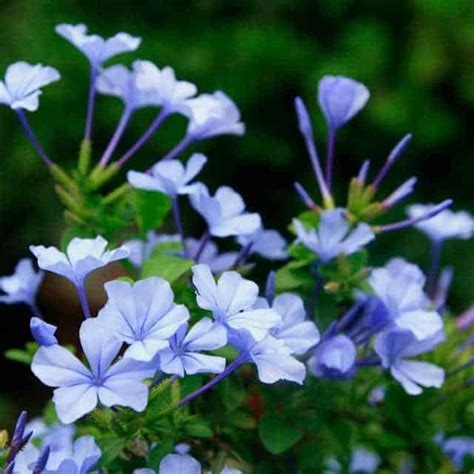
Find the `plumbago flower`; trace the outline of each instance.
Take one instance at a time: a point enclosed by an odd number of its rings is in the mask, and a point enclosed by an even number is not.
[[[248,255],[257,254],[269,260],[283,260],[288,256],[285,250],[287,244],[285,240],[279,232],[275,230],[270,230],[262,228],[251,234],[245,234],[237,237],[237,241],[242,248],[247,251]]]
[[[154,371],[148,365],[129,358],[124,358],[113,363],[120,351],[122,344],[116,337],[94,319],[83,321],[80,330],[80,338],[83,351],[89,364],[89,369],[68,350],[57,344],[46,347],[41,347],[34,356],[31,367],[33,372],[44,384],[55,388],[53,400],[59,420],[64,423],[72,423],[93,410],[99,402],[108,407],[117,405],[129,407],[137,411],[143,411],[147,405],[148,387],[142,382],[153,375]]]
[[[200,172],[207,161],[207,159],[203,154],[195,153],[189,159],[185,166],[178,160],[161,161],[154,165],[149,173],[142,173],[134,171],[129,171],[127,177],[130,184],[135,188],[152,191],[158,191],[166,194],[172,198],[174,198],[178,195],[190,194],[196,192],[200,187],[201,183],[189,184]]]
[[[121,281],[113,281],[105,284],[108,301],[98,314],[97,321],[102,326],[119,341],[129,345],[124,356],[140,361],[150,361],[161,350],[169,347],[168,340],[189,318],[189,312],[185,306],[175,304],[173,292],[168,282],[158,277],[152,277],[132,284]]]
[[[407,393],[411,395],[418,395],[422,393],[422,387],[433,387],[440,388],[444,381],[444,370],[430,363],[419,361],[407,360],[410,358],[426,352],[431,351],[434,347],[445,339],[444,333],[440,331],[433,336],[420,341],[414,336],[412,332],[401,328],[394,328],[380,334],[374,341],[374,348],[381,360],[384,367],[390,370],[393,377],[400,382]]]
[[[20,259],[15,268],[14,274],[10,276],[0,277],[0,288],[5,294],[0,296],[0,302],[10,304],[24,303],[30,306],[34,312],[38,312],[36,305],[37,294],[44,277],[44,273],[40,271],[36,272],[33,267],[31,259]]]
[[[212,236],[221,237],[236,236],[244,234],[251,234],[257,231],[261,226],[261,218],[257,213],[245,213],[245,203],[239,194],[229,187],[223,186],[217,189],[214,197],[210,195],[206,186],[201,184],[197,191],[190,195],[190,200],[193,207],[205,220],[209,228],[209,232]]]
[[[429,337],[441,330],[443,326],[442,318],[437,312],[430,309],[428,299],[423,290],[425,282],[425,277],[423,273],[416,265],[410,264],[402,259],[398,258],[389,261],[384,268],[373,269],[368,281],[375,292],[377,298],[382,302],[386,309],[391,323],[401,328],[410,330],[419,340]]]
[[[297,235],[297,242],[301,242],[305,246],[317,254],[322,263],[327,263],[339,254],[349,255],[360,250],[375,238],[374,233],[368,224],[360,223],[352,231],[346,217],[346,212],[344,209],[325,210],[321,214],[319,225],[316,230],[307,230],[301,222],[296,219],[292,221]]]
[[[30,329],[33,337],[36,342],[42,346],[49,346],[54,345],[59,343],[55,335],[57,328],[56,326],[49,324],[37,317],[33,317],[30,321]]]

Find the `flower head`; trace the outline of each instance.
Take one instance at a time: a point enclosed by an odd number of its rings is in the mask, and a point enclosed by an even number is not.
[[[5,75],[4,81],[0,81],[0,104],[4,104],[8,106],[13,110],[22,109],[32,112],[37,110],[39,106],[39,97],[42,93],[41,88],[60,79],[60,74],[55,68],[38,64],[34,65],[21,61],[13,64],[8,67]]]
[[[171,67],[167,66],[160,70],[156,65],[149,61],[139,61],[137,67],[138,74],[137,79],[137,87],[147,93],[153,93],[158,99],[161,106],[169,112],[184,112],[187,108],[186,101],[196,94],[197,90],[196,86],[190,82],[177,80],[174,71]]]
[[[129,407],[137,411],[143,411],[147,404],[148,389],[143,380],[152,376],[154,372],[149,366],[129,358],[120,359],[112,365],[113,360],[118,356],[122,343],[111,333],[94,319],[89,319],[82,323],[80,331],[81,344],[90,368],[88,368],[68,350],[59,345],[52,345],[48,347],[41,347],[34,356],[31,368],[33,372],[44,384],[55,388],[53,400],[59,419],[64,423],[70,423],[75,421],[93,410],[99,401],[107,407],[118,405]]]
[[[154,165],[150,174],[133,171],[129,171],[127,175],[128,180],[131,185],[136,188],[152,191],[158,191],[166,194],[171,197],[196,192],[200,184],[189,184],[200,172],[207,161],[207,159],[203,154],[195,153],[190,158],[185,166],[178,160],[161,161]]]
[[[411,331],[400,328],[393,328],[378,335],[374,342],[374,349],[379,356],[385,368],[389,368],[393,377],[400,382],[407,393],[411,395],[417,395],[423,392],[421,387],[434,387],[438,388],[444,383],[444,370],[432,364],[425,362],[409,360],[406,359],[432,350],[438,344],[444,340],[444,335],[441,331],[430,337],[421,341],[416,338]]]
[[[0,296],[0,302],[9,304],[24,303],[34,307],[36,300],[38,291],[44,277],[44,273],[40,271],[36,272],[33,267],[31,259],[24,258],[20,260],[17,264],[13,275],[0,278],[0,288],[5,294]]]
[[[270,260],[281,260],[287,258],[287,253],[284,251],[287,244],[285,240],[278,231],[261,228],[252,234],[241,235],[237,237],[237,242],[244,248],[249,247],[249,254],[257,254]]]
[[[206,221],[208,225],[210,234],[217,237],[221,237],[236,236],[244,234],[250,234],[258,230],[261,225],[261,219],[258,214],[245,212],[245,204],[241,196],[230,187],[222,186],[216,191],[215,196],[210,196],[206,185],[201,185],[197,191],[190,195],[191,204],[194,208]]]
[[[187,133],[196,140],[201,140],[224,134],[242,135],[245,131],[245,126],[240,120],[240,113],[236,105],[227,95],[220,91],[218,91],[213,94],[203,94],[186,102],[186,105],[189,109],[188,113],[190,120]]]
[[[193,283],[197,291],[197,304],[203,309],[212,311],[215,320],[231,331],[244,331],[250,333],[255,340],[260,341],[267,335],[270,328],[281,322],[281,318],[273,309],[253,309],[258,296],[258,287],[254,282],[245,279],[236,272],[224,272],[216,283],[209,267],[203,264],[193,266]]]
[[[199,373],[221,373],[225,367],[225,358],[203,354],[201,352],[207,350],[215,350],[224,346],[227,341],[227,333],[224,327],[220,324],[214,323],[208,318],[204,318],[200,320],[188,331],[188,325],[184,324],[179,329],[169,340],[169,348],[159,352],[159,369],[165,373],[178,375],[182,377],[186,374],[191,375]]]
[[[445,210],[426,220],[416,223],[415,227],[427,235],[431,239],[435,241],[442,241],[448,239],[471,239],[474,233],[474,218],[468,213],[464,211],[454,212],[446,208]],[[420,204],[416,204],[408,207],[407,212],[410,218],[415,219],[429,212],[435,206],[431,204],[424,205]]]
[[[351,230],[344,208],[322,211],[318,228],[315,230],[306,230],[302,223],[295,219],[293,222],[297,235],[297,240],[311,250],[317,253],[323,263],[328,262],[338,255],[341,254],[349,255],[360,250],[375,238],[374,234],[369,225],[361,223]]]
[[[69,24],[58,24],[55,29],[57,33],[72,44],[85,55],[94,68],[99,68],[104,62],[117,55],[127,52],[135,51],[141,43],[141,39],[122,32],[115,35],[107,39],[95,34],[88,35],[86,25],[82,24],[73,25]]]
[[[128,249],[123,246],[111,251],[106,250],[108,242],[103,237],[99,236],[94,239],[73,238],[70,242],[67,247],[66,253],[60,252],[56,247],[30,246],[30,250],[38,260],[38,266],[43,269],[63,276],[75,284],[82,284],[89,273],[114,261],[120,260],[128,257],[130,253]]]
[[[121,342],[125,342],[130,346],[125,353],[125,357],[141,361],[150,361],[159,351],[168,347],[168,339],[173,336],[180,326],[189,319],[189,313],[185,306],[175,304],[172,290],[168,282],[158,277],[151,277],[132,284],[122,281],[113,281],[105,284],[108,301],[99,313],[97,321]]]
[[[345,380],[353,377],[355,369],[356,348],[352,340],[343,334],[339,334],[322,341],[321,343],[317,345],[312,356],[308,361],[308,367],[312,374],[320,378],[326,378],[336,380]]]
[[[366,104],[370,96],[369,90],[364,85],[349,78],[341,76],[325,76],[319,81],[318,92],[318,101],[330,129],[336,129],[342,126],[357,114]]]
[[[30,321],[30,329],[34,339],[37,343],[43,346],[49,346],[59,343],[55,335],[57,328],[56,326],[49,324],[45,322],[41,319],[37,317],[33,317]]]

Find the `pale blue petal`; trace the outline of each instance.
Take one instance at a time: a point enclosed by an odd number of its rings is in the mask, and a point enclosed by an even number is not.
[[[174,454],[169,454],[163,458],[160,464],[159,470],[159,474],[201,474],[201,467],[198,461],[188,455]]]
[[[66,424],[74,422],[83,416],[95,409],[97,405],[97,387],[89,384],[79,384],[60,388],[59,388],[54,391],[53,402],[54,402],[57,414],[61,422]]]

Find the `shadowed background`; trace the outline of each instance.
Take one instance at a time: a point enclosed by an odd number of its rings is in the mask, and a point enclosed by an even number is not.
[[[223,137],[199,144],[192,150],[205,152],[210,160],[202,177],[214,190],[220,184],[229,184],[243,194],[250,210],[260,211],[267,226],[285,232],[289,220],[303,208],[293,189],[293,181],[300,180],[316,199],[319,195],[294,117],[293,98],[302,94],[312,114],[320,156],[325,156],[325,125],[316,103],[317,82],[323,74],[345,74],[365,83],[373,94],[365,110],[340,131],[336,153],[335,192],[342,205],[345,187],[364,159],[370,157],[376,171],[391,148],[407,131],[415,135],[411,146],[383,184],[382,193],[387,193],[411,175],[420,177],[413,201],[431,202],[454,197],[455,208],[473,211],[472,168],[474,101],[474,3],[470,0],[366,0],[362,2],[353,0],[225,0],[129,2],[119,1],[54,1],[0,0],[0,68],[2,74],[8,64],[20,60],[56,66],[63,76],[61,81],[45,88],[38,112],[28,115],[38,137],[52,158],[67,169],[73,167],[83,130],[88,84],[88,66],[81,54],[54,32],[55,23],[88,23],[90,31],[107,36],[122,30],[144,38],[138,53],[120,56],[118,60],[129,65],[134,58],[153,60],[160,66],[171,65],[179,78],[195,82],[202,93],[222,89],[239,105],[247,130],[245,137]],[[0,108],[0,219],[2,243],[0,274],[10,274],[18,258],[28,256],[29,243],[57,244],[63,227],[62,208],[55,196],[46,168],[32,150],[11,111],[4,107]],[[14,416],[18,407],[36,407],[50,394],[41,390],[26,366],[4,361],[1,366],[13,376],[1,380],[0,425]],[[446,244],[443,259],[454,264],[455,278],[449,304],[457,313],[472,303],[474,253],[472,242],[454,241]],[[414,230],[381,237],[372,247],[377,264],[394,255],[401,255],[426,267],[430,250],[426,239]],[[175,145],[185,129],[185,120],[173,117],[129,165],[143,170]],[[0,350],[21,345],[29,338],[28,312],[24,307],[0,306]],[[122,104],[115,98],[98,97],[94,130],[96,156],[100,156],[118,120]],[[43,290],[41,302],[48,319],[68,327],[78,324],[78,307],[68,299],[48,303]],[[136,113],[118,150],[123,152],[143,131],[156,112],[147,109]],[[403,205],[391,214],[392,220],[403,218]]]

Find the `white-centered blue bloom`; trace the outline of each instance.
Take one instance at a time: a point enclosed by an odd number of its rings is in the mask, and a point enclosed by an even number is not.
[[[443,328],[442,318],[437,312],[430,309],[428,299],[423,289],[425,278],[422,272],[416,265],[410,264],[402,259],[398,258],[389,261],[385,267],[374,269],[368,280],[378,299],[383,303],[387,310],[392,323],[398,327],[410,330],[419,339],[423,339],[436,333]]]
[[[256,213],[249,213],[245,212],[245,204],[241,196],[231,188],[226,186],[222,186],[218,188],[214,196],[210,196],[209,192],[206,186],[202,184],[198,190],[190,195],[190,200],[193,207],[205,220],[209,228],[210,234],[217,237],[223,237],[236,236],[244,234],[250,234],[258,230],[261,225],[261,217]]]
[[[169,341],[169,348],[159,352],[159,369],[168,374],[174,374],[182,377],[186,374],[191,375],[199,373],[220,373],[224,370],[226,362],[225,358],[200,353],[203,351],[214,350],[224,347],[227,342],[227,333],[225,329],[221,324],[215,323],[210,318],[203,318],[188,330],[188,324],[182,325],[176,333]]]
[[[151,277],[132,284],[122,281],[113,281],[105,284],[105,288],[108,298],[106,305],[100,310],[97,321],[121,342],[125,342],[129,346],[124,356],[141,361],[150,361],[159,351],[168,347],[168,339],[174,335],[180,326],[189,319],[189,313],[184,305],[178,305],[174,303],[174,294],[168,282],[158,277]]]
[[[308,361],[308,367],[312,374],[319,378],[325,378],[337,380],[343,380],[351,378],[354,374],[356,357],[356,348],[352,340],[348,337],[342,334],[338,334],[323,341],[317,345],[312,356]]]
[[[47,323],[41,319],[37,317],[33,317],[30,321],[30,329],[34,339],[37,343],[43,346],[49,346],[59,343],[55,335],[57,328],[56,326]]]
[[[139,46],[141,42],[140,38],[131,36],[130,34],[121,32],[107,39],[95,34],[88,35],[86,25],[82,24],[73,25],[69,24],[58,24],[55,29],[56,32],[72,44],[87,57],[93,68],[98,68],[105,62],[115,56],[127,52],[135,51]]]
[[[4,80],[0,82],[0,104],[4,104],[8,106],[13,110],[22,109],[32,112],[37,110],[39,106],[39,97],[42,93],[41,88],[54,82],[60,80],[60,74],[55,68],[39,64],[33,65],[23,61],[19,61],[11,65],[7,68]]]
[[[212,311],[215,321],[225,326],[229,330],[249,332],[255,340],[260,341],[266,336],[271,328],[281,322],[281,318],[273,309],[254,309],[254,305],[257,299],[259,290],[257,285],[253,282],[245,279],[237,272],[224,272],[220,277],[217,284],[208,265],[199,264],[192,267],[193,277],[193,283],[197,291],[197,304],[203,309]]]
[[[281,322],[274,326],[270,331],[271,335],[278,339],[282,340],[291,351],[292,354],[303,354],[318,343],[320,339],[320,335],[315,323],[307,319],[303,301],[298,295],[291,293],[283,293],[275,297],[271,306],[274,311],[281,316]],[[256,307],[267,308],[269,307],[267,300],[259,297]]]
[[[30,250],[38,260],[38,266],[42,269],[58,274],[65,277],[76,285],[82,285],[88,274],[97,269],[107,265],[111,262],[123,259],[129,257],[129,250],[123,246],[111,251],[106,250],[108,243],[103,237],[99,236],[94,239],[73,238],[68,245],[65,253],[59,251],[56,247],[30,246]]]
[[[44,277],[43,271],[35,272],[31,259],[24,258],[20,260],[16,265],[14,273],[10,276],[0,277],[0,290],[4,292],[0,297],[0,302],[8,304],[24,303],[32,307],[36,305],[36,300],[39,289]]]
[[[285,248],[287,244],[285,240],[279,232],[275,230],[270,230],[262,228],[251,234],[241,235],[237,237],[237,242],[244,248],[249,248],[249,254],[257,254],[269,260],[281,260],[287,258],[287,254]]]
[[[138,75],[137,78],[137,84],[138,88],[148,93],[152,93],[159,99],[159,104],[166,110],[170,112],[183,112],[187,110],[186,101],[197,93],[197,87],[190,82],[177,80],[173,69],[169,66],[159,69],[156,65],[149,61],[139,61],[137,68]]]
[[[197,191],[201,184],[189,184],[200,172],[207,161],[207,159],[203,154],[195,153],[189,159],[185,166],[178,160],[161,161],[154,165],[150,173],[144,173],[133,171],[128,172],[127,177],[130,184],[135,188],[152,191],[158,191],[164,193],[173,198],[179,195],[189,194]]]
[[[442,386],[445,377],[444,370],[430,363],[421,361],[407,360],[410,358],[432,350],[438,344],[444,340],[444,333],[441,331],[429,338],[420,341],[415,337],[411,331],[399,328],[393,328],[378,335],[374,342],[374,348],[381,360],[384,367],[390,370],[393,377],[400,382],[407,393],[411,395],[419,395],[422,391],[422,387],[434,387],[438,388]]]
[[[293,222],[297,236],[297,242],[301,242],[305,246],[317,254],[322,262],[325,264],[340,254],[349,255],[360,250],[375,238],[374,234],[370,226],[365,223],[361,223],[352,229],[350,224],[347,219],[345,209],[324,210],[321,214],[319,224],[317,229],[307,230],[299,220],[294,219]]]
[[[31,368],[33,372],[44,384],[55,388],[53,400],[58,417],[63,423],[71,423],[95,409],[99,402],[108,407],[116,405],[129,407],[137,411],[143,411],[147,405],[148,395],[148,387],[142,382],[153,375],[154,371],[149,369],[149,365],[126,358],[113,362],[120,352],[122,344],[116,337],[94,319],[90,319],[83,322],[80,329],[80,336],[81,344],[90,368],[86,367],[81,361],[68,350],[61,346],[55,345],[40,348],[34,356]]]
[[[341,76],[325,76],[319,81],[318,90],[318,102],[330,129],[336,129],[342,126],[357,114],[366,104],[370,96],[369,90],[364,85],[349,78]]]
[[[187,113],[190,120],[187,131],[188,136],[196,140],[201,140],[224,134],[242,135],[245,131],[245,126],[240,120],[240,114],[239,110],[233,101],[224,92],[218,91],[212,94],[202,94],[195,98],[190,99],[185,103],[188,109]]]
[[[455,212],[447,209],[429,219],[416,223],[415,227],[427,235],[432,241],[443,241],[449,239],[469,239],[473,237],[474,233],[474,219],[472,215],[464,211]],[[421,204],[416,204],[408,207],[407,212],[410,218],[415,219],[425,214],[436,206],[429,204],[425,205]]]
[[[152,106],[160,106],[160,98],[152,91],[144,90],[138,87],[138,79],[140,74],[142,61],[137,60],[133,63],[131,71],[126,66],[120,65],[114,65],[102,70],[97,79],[96,86],[97,91],[102,94],[118,97],[122,100],[127,110],[132,111],[140,108]]]

